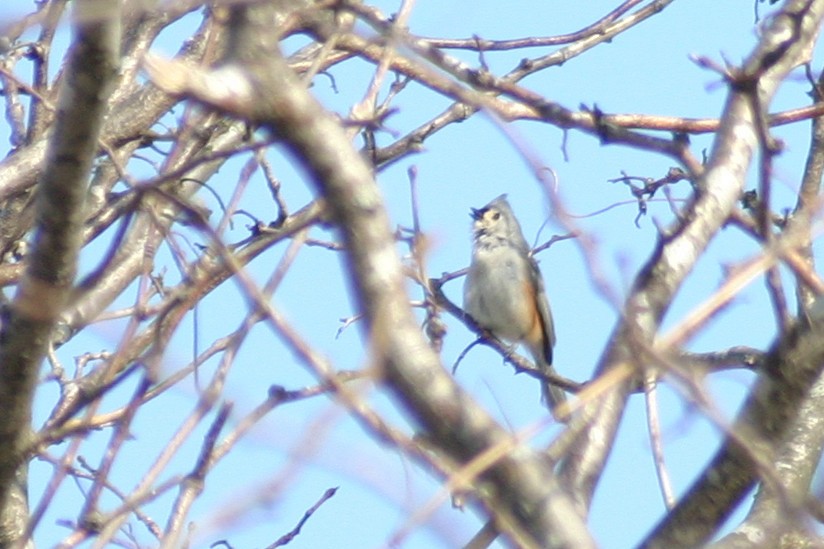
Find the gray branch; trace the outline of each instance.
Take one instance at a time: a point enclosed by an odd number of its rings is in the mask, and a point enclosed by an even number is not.
[[[758,480],[764,480],[771,491],[786,490],[788,486],[779,487],[776,481],[781,480],[795,486],[795,502],[798,506],[799,482],[805,486],[801,490],[802,502],[813,471],[803,468],[777,478],[772,467],[777,446],[783,442],[799,408],[824,368],[824,319],[820,314],[812,323],[797,326],[777,342],[767,359],[764,370],[723,446],[683,499],[642,544],[643,548],[695,547],[704,544]],[[820,426],[803,425],[809,421],[809,405],[822,399],[820,395],[805,403],[806,419],[794,427],[795,442],[807,441],[808,448],[784,451],[783,459],[792,462],[803,458],[809,449],[821,444]],[[751,517],[774,511],[777,505],[787,505],[793,503],[785,491],[780,498],[765,500],[753,509]]]
[[[759,143],[756,126],[767,105],[783,78],[804,59],[817,34],[824,6],[822,1],[797,0],[788,2],[763,31],[760,42],[743,67],[727,75],[730,91],[713,149],[703,174],[695,174],[698,193],[684,217],[661,241],[636,280],[623,317],[615,331],[597,369],[599,375],[621,365],[631,364],[640,369],[645,365],[637,363],[642,350],[650,345],[674,295],[711,240],[729,216],[742,192],[746,174]],[[612,446],[634,380],[627,378],[604,396],[588,404],[584,411],[591,426],[582,432],[562,466],[562,478],[584,511],[588,508]]]
[[[255,122],[277,134],[307,170],[319,192],[323,194],[346,244],[348,269],[358,309],[364,313],[368,343],[385,384],[431,441],[460,464],[467,464],[486,452],[497,456],[481,474],[475,485],[487,511],[496,518],[496,527],[521,547],[594,547],[594,543],[579,515],[561,490],[547,460],[516,441],[456,384],[425,340],[409,306],[400,259],[396,253],[393,235],[373,174],[364,159],[355,151],[341,124],[313,99],[280,54],[271,27],[277,17],[271,6],[234,7],[230,23],[234,38],[225,64],[213,72],[185,75],[181,66],[162,67],[162,60],[149,58],[148,69],[155,82]]]
[[[4,417],[0,425],[0,514],[3,518],[0,545],[6,546],[19,537],[26,522],[25,509],[20,507],[21,499],[10,494],[16,476],[25,465],[24,449],[30,435],[31,407],[36,378],[54,325],[67,300],[73,285],[84,220],[84,205],[90,169],[95,155],[109,95],[117,73],[120,42],[120,23],[119,2],[102,3],[91,0],[80,0],[74,4],[74,38],[64,81],[61,88],[55,128],[49,139],[45,168],[37,190],[36,206],[37,218],[33,249],[17,294],[8,309],[4,311],[0,343],[0,393]]]

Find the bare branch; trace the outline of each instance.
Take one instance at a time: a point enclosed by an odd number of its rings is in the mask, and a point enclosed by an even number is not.
[[[674,294],[691,270],[699,255],[726,220],[742,191],[744,178],[757,144],[755,120],[759,114],[752,111],[751,93],[759,93],[759,105],[766,105],[785,75],[802,60],[802,55],[816,35],[824,7],[824,2],[797,2],[788,3],[772,21],[760,44],[742,67],[740,80],[733,83],[708,165],[696,182],[699,192],[685,220],[677,224],[663,239],[636,280],[622,319],[598,367],[599,374],[622,365],[631,364],[640,371],[645,366],[636,362],[638,344],[651,341]],[[562,477],[583,508],[587,508],[604,466],[632,384],[628,380],[586,407],[585,413],[591,416],[591,428],[583,434],[562,466]],[[702,536],[710,534],[716,521],[704,521]]]
[[[109,94],[116,75],[119,51],[119,7],[114,3],[104,10],[95,2],[82,0],[75,5],[75,38],[69,63],[69,74],[61,90],[55,131],[51,134],[47,162],[37,202],[37,235],[17,296],[5,312],[0,339],[4,343],[0,348],[0,395],[6,419],[0,428],[0,513],[3,517],[0,544],[9,545],[21,535],[20,522],[10,516],[21,511],[11,509],[9,490],[17,470],[24,462],[23,450],[27,444],[35,380],[54,324],[68,299],[76,271],[88,176],[96,149]]]

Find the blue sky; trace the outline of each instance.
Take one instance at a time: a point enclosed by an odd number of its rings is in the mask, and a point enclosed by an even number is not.
[[[569,132],[564,159],[560,129],[526,121],[506,127],[514,141],[504,136],[497,122],[481,113],[428,139],[423,153],[407,158],[377,175],[395,224],[411,227],[407,168],[416,166],[423,228],[432,241],[427,267],[432,277],[467,266],[470,252],[469,211],[506,192],[530,242],[548,218],[539,242],[566,231],[554,221],[543,191],[512,141],[522,144],[557,174],[559,197],[579,228],[596,239],[596,256],[587,259],[573,239],[560,242],[538,256],[557,325],[556,369],[575,380],[588,380],[616,321],[618,311],[600,295],[592,282],[588,259],[602,270],[615,294],[624,296],[639,267],[651,253],[656,236],[655,220],[665,225],[673,218],[668,204],[654,201],[635,227],[636,207],[625,187],[608,181],[622,174],[661,177],[672,164],[671,160],[623,147],[602,145],[591,136]],[[452,510],[437,481],[399,453],[372,439],[329,399],[319,398],[274,410],[213,473],[191,517],[197,524],[196,547],[226,538],[235,548],[263,547],[289,530],[329,486],[341,488],[309,521],[291,547],[383,547],[394,534],[409,527],[409,517],[438,503],[401,543],[408,548],[454,547],[466,542],[482,523],[473,512]],[[714,118],[721,112],[726,92],[717,75],[693,64],[691,54],[738,63],[752,49],[758,35],[753,20],[753,0],[676,2],[649,21],[571,61],[523,81],[523,85],[569,108],[596,105],[608,113],[639,113]],[[664,511],[651,458],[642,397],[632,398],[610,463],[592,506],[591,527],[602,548],[624,548],[638,541]],[[338,255],[318,248],[304,249],[273,300],[304,336],[343,370],[364,367],[366,358],[357,325],[336,336],[341,319],[353,314]],[[550,35],[574,31],[608,12],[618,2],[512,2],[503,10],[499,1],[447,3],[422,0],[415,5],[408,27],[422,36],[504,38]],[[456,379],[505,424],[520,430],[541,421],[545,414],[534,379],[516,375],[490,350],[476,346],[459,366]],[[225,394],[236,403],[232,422],[263,400],[270,384],[295,388],[315,382],[266,327],[258,326],[241,350]],[[677,492],[681,494],[716,448],[719,432],[686,403],[677,391],[664,384],[659,391],[667,464]],[[767,348],[776,330],[763,282],[757,281],[690,343],[695,351],[720,350],[735,344]],[[128,488],[193,407],[197,393],[185,384],[140,413],[133,429],[134,437],[112,474]],[[723,268],[758,254],[758,247],[731,228],[722,231],[676,298],[664,326],[673,326],[723,281]],[[775,130],[789,147],[776,161],[775,210],[793,206],[808,144],[809,123]],[[237,328],[246,311],[239,287],[229,282],[208,298],[199,310],[198,338],[207,343]],[[356,61],[332,69],[337,91],[320,75],[311,91],[329,108],[343,113],[365,93],[373,67]],[[386,124],[402,134],[441,111],[448,103],[427,90],[411,87],[397,98],[398,112]],[[733,415],[752,378],[743,371],[716,374],[707,380],[721,410]],[[42,547],[51,545],[66,533],[54,521],[74,517],[81,495],[67,482],[59,492],[67,503],[47,514],[39,540]],[[120,325],[103,323],[59,351],[67,362],[79,352],[113,347]],[[287,157],[271,153],[289,204],[296,210],[312,193]],[[795,71],[774,101],[772,111],[807,105],[807,85],[801,71]],[[443,357],[447,369],[474,337],[450,318]],[[191,321],[178,334],[164,366],[170,373],[191,359]],[[491,69],[504,72],[544,50],[485,54]],[[384,395],[363,385],[363,398],[407,430],[405,420]],[[264,185],[258,180],[248,199],[261,219],[274,219]],[[254,261],[249,270],[261,281],[269,276],[284,246]],[[230,529],[219,530],[223,514],[246,505],[253,509],[246,521]],[[211,184],[228,196],[240,161],[224,167]],[[200,441],[196,435],[187,446],[190,453],[171,463],[169,472],[187,472]],[[50,469],[35,462],[32,471],[32,493],[39,493]],[[40,419],[49,411],[53,393],[46,387],[38,398]],[[181,36],[166,35],[157,50],[173,52]],[[708,135],[691,139],[696,156],[712,144]],[[110,407],[132,394],[128,385],[108,397]],[[447,295],[460,302],[462,280],[447,284]],[[173,494],[150,506],[161,517]],[[550,427],[533,441],[538,447],[556,432]],[[91,269],[99,250],[84,254],[84,268]],[[475,65],[478,56],[464,52],[450,52]],[[686,183],[671,189],[675,197],[688,196]],[[89,442],[87,460],[106,446]],[[376,2],[387,13],[397,10],[397,2]],[[227,238],[244,238],[243,222]],[[14,0],[1,10],[30,4]],[[412,299],[420,299],[420,289],[410,286]],[[622,204],[597,215],[587,215],[615,204]],[[821,70],[820,58],[814,59],[813,70]]]

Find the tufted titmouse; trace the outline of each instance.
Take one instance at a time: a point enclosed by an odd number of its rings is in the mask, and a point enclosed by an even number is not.
[[[471,209],[474,242],[472,259],[464,286],[464,309],[480,327],[489,331],[497,338],[526,345],[534,359],[538,368],[545,372],[553,372],[552,359],[555,336],[552,318],[541,275],[517,220],[504,194],[480,209]],[[542,386],[543,401],[552,409],[567,399],[564,390],[543,381]]]

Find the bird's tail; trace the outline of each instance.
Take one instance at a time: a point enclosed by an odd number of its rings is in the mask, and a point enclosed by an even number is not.
[[[547,406],[556,420],[564,422],[568,421],[569,416],[559,416],[559,405],[567,401],[567,397],[565,391],[558,386],[542,380],[542,400]],[[542,371],[555,374],[555,370],[551,365],[547,364],[543,361],[539,361]]]

